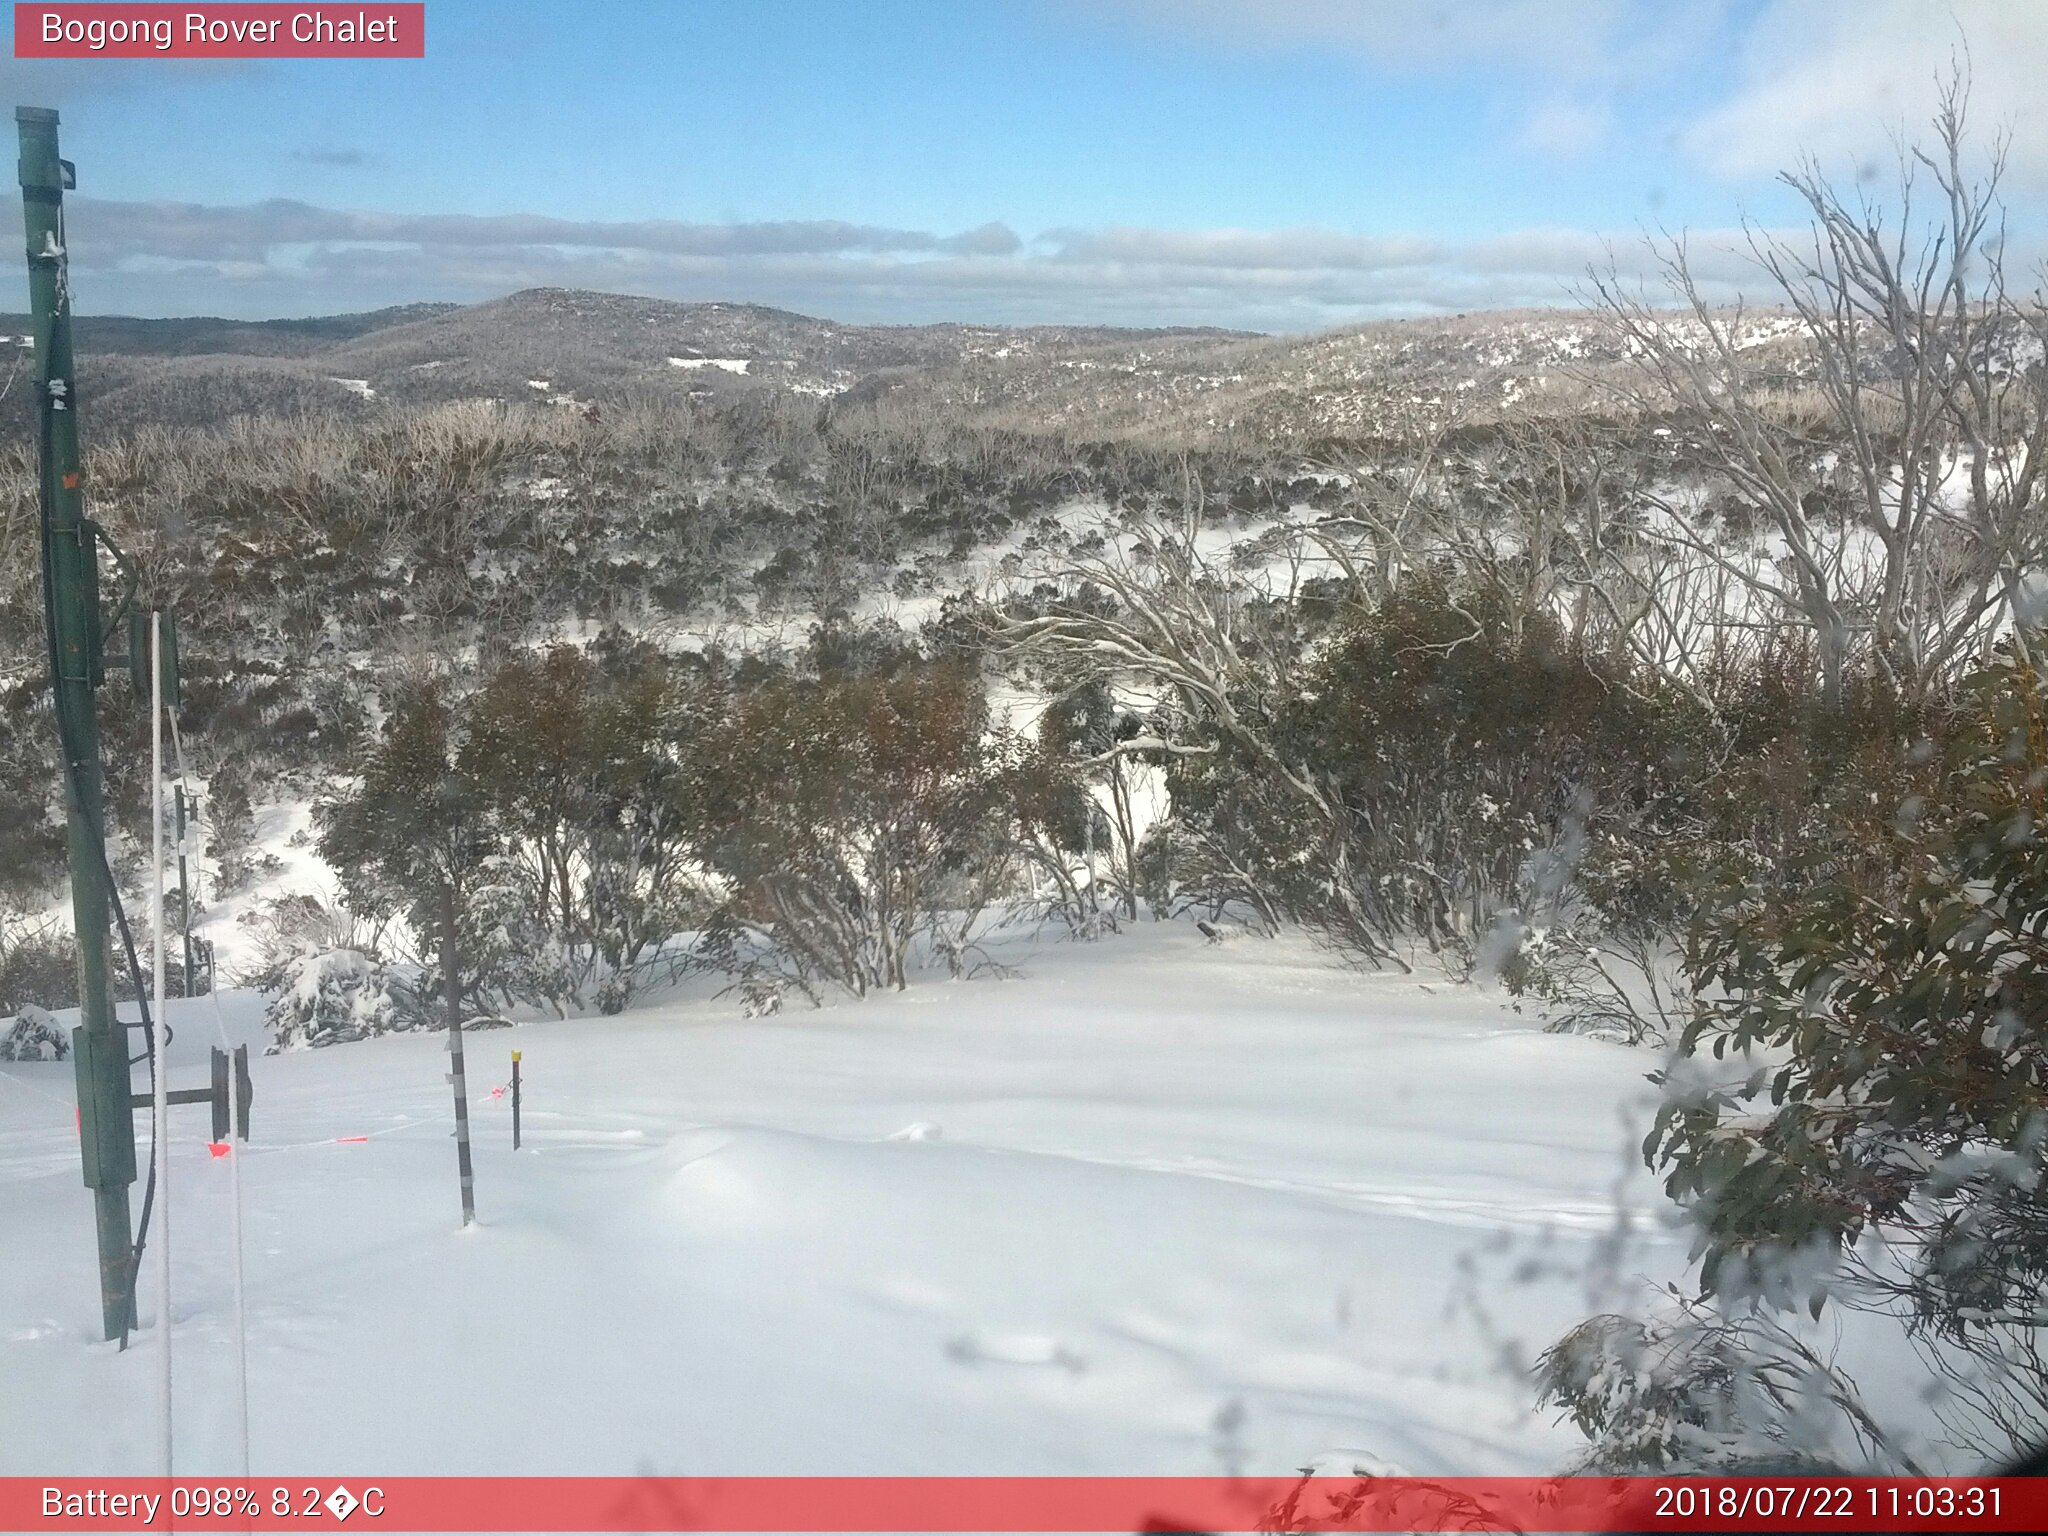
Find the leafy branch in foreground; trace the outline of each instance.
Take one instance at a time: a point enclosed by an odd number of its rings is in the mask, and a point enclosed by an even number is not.
[[[1945,747],[1925,750],[1924,788],[1894,807],[1867,808],[1859,829],[1872,855],[1771,882],[1736,877],[1712,897],[1689,938],[1687,961],[1701,1000],[1680,1041],[1682,1059],[1657,1077],[1668,1096],[1645,1148],[1672,1196],[1700,1222],[1704,1290],[1730,1300],[1821,1314],[1827,1302],[1896,1313],[1952,1389],[1945,1411],[1951,1433],[1974,1447],[2001,1450],[2029,1445],[2048,1422],[2048,1378],[2039,1343],[2048,1307],[2048,843],[2048,707],[2036,669],[2010,653],[1971,679]]]

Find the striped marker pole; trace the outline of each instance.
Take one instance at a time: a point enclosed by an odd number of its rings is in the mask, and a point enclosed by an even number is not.
[[[447,1013],[448,1047],[450,1058],[449,1078],[453,1092],[463,1226],[474,1224],[473,1174],[461,1023],[461,985],[456,963],[457,904],[453,881],[444,884],[441,944],[441,964]]]

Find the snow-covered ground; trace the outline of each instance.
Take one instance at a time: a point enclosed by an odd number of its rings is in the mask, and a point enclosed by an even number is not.
[[[1529,1410],[1526,1361],[1591,1307],[1614,1301],[1601,1278],[1678,1274],[1683,1244],[1647,1216],[1658,1195],[1636,1163],[1652,1060],[1640,1051],[1544,1033],[1481,991],[1347,972],[1296,939],[1205,944],[1186,924],[1143,924],[1095,945],[1017,941],[1014,979],[927,983],[888,998],[753,1021],[709,997],[469,1036],[480,1225],[460,1232],[442,1036],[399,1037],[256,1061],[255,1137],[245,1155],[254,1467],[260,1472],[1072,1473],[1285,1472],[1318,1457],[1430,1472],[1506,1473],[1556,1467],[1577,1437]],[[99,1340],[90,1202],[78,1176],[69,1064],[9,1065],[0,1102],[0,1473],[138,1473],[151,1467],[152,1350],[147,1332],[125,1356]],[[204,1109],[181,1109],[171,1155],[179,1470],[232,1471],[228,1167],[207,1155]],[[214,1014],[203,998],[174,1004],[176,1086],[202,1081]],[[527,1149],[513,1153],[501,1085],[513,1046],[525,1052]],[[260,998],[224,998],[230,1036],[258,1035]]]

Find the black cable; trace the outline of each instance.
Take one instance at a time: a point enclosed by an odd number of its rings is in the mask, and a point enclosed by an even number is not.
[[[140,1015],[149,1065],[152,1097],[159,1067],[156,1035],[135,947],[101,829],[87,816],[80,757],[61,698],[62,649],[54,605],[55,552],[48,479],[51,451],[47,402],[39,402],[40,457],[43,476],[41,491],[41,534],[45,623],[53,705],[67,785],[80,814],[77,819],[91,836],[123,947]],[[142,1208],[132,1244],[128,1278],[129,1306],[123,1321],[120,1346],[124,1351],[136,1319],[134,1291],[154,1203],[158,1161],[156,1126],[152,1118],[150,1149]],[[96,535],[81,522],[80,539],[94,538],[95,544],[86,557],[97,564]],[[120,1046],[126,1066],[132,1067],[124,1037]],[[119,1025],[118,1007],[110,997],[109,1004]],[[90,687],[90,651],[85,659]],[[97,646],[102,637],[93,634],[89,641]]]

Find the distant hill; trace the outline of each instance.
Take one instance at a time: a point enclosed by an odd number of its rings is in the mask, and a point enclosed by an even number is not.
[[[308,356],[336,343],[459,308],[449,303],[423,303],[352,314],[308,318],[247,321],[214,317],[156,318],[80,315],[74,318],[74,341],[80,351],[146,356],[183,356],[220,353],[254,356]],[[28,333],[31,319],[25,314],[0,314],[0,330],[17,336]]]
[[[631,396],[776,391],[851,405],[886,399],[1004,426],[1078,430],[1091,435],[1344,437],[1373,432],[1394,417],[1577,408],[1586,378],[1624,364],[1618,344],[1592,316],[1566,310],[1478,313],[1278,337],[1210,328],[1137,329],[1092,326],[850,325],[752,304],[690,303],[544,287],[473,305],[420,304],[349,315],[270,321],[81,317],[77,324],[81,397],[91,432],[214,424],[238,415],[353,414],[475,397],[582,407]],[[1796,379],[1803,362],[1782,317],[1760,311],[1741,322],[1758,362]],[[11,388],[0,399],[0,431],[28,429],[27,391]],[[0,371],[24,356],[18,343],[0,347]],[[18,339],[26,319],[0,317]]]
[[[81,316],[75,323],[81,399],[101,431],[145,425],[199,425],[233,415],[372,410],[380,403],[415,404],[474,397],[588,403],[646,391],[683,394],[767,388],[831,399],[885,374],[1063,357],[1106,348],[1211,346],[1253,334],[1212,329],[1127,329],[1082,326],[846,325],[757,305],[678,302],[563,289],[532,289],[476,305],[426,304],[303,320],[250,321]],[[9,429],[26,427],[24,394],[11,389],[0,410]],[[28,330],[26,316],[0,316],[0,326],[17,338]]]

